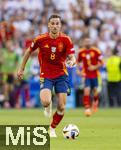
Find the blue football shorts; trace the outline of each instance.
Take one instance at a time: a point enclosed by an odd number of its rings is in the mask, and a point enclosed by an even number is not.
[[[56,78],[52,79],[44,78],[40,78],[40,90],[45,89],[46,88],[51,90],[52,91],[54,87],[55,93],[67,93],[67,95],[70,95],[71,94],[71,90],[69,82],[69,79],[67,75],[63,75],[61,76],[60,76]]]
[[[98,85],[98,78],[86,78],[85,81],[85,87],[95,88],[96,87],[97,89]]]

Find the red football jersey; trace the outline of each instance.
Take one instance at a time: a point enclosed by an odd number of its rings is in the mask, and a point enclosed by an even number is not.
[[[78,62],[82,62],[83,63],[83,67],[82,68],[87,78],[96,78],[98,75],[98,69],[93,71],[88,70],[89,65],[93,64],[91,65],[97,65],[99,61],[100,62],[103,63],[102,60],[102,56],[100,50],[96,49],[98,48],[92,47],[90,49],[82,48],[79,53],[78,56]]]
[[[0,25],[0,40],[3,41],[3,36],[5,39],[6,40],[11,40],[13,38],[15,31],[15,27],[12,25],[10,25],[6,22],[1,22]]]
[[[40,35],[35,38],[32,43],[30,47],[30,50],[31,52],[37,49],[37,48],[39,49],[38,58],[41,67],[40,71],[41,69],[40,77],[48,78],[53,79],[51,78],[56,78],[62,75],[67,74],[67,69],[65,63],[65,61],[68,55],[74,53],[74,50],[72,42],[68,36],[62,33],[60,33],[59,37],[58,37],[55,39],[50,38],[49,34],[47,33]]]

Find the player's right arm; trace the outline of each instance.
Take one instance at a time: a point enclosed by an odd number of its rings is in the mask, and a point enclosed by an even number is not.
[[[30,48],[28,48],[25,52],[25,54],[24,54],[22,62],[19,68],[17,73],[18,79],[21,79],[19,80],[23,79],[24,70],[27,62],[31,54]]]
[[[34,39],[30,47],[25,51],[22,62],[18,70],[17,75],[17,76],[19,80],[23,79],[24,71],[26,64],[32,52],[36,50],[38,48],[38,44],[37,40],[38,42],[38,37]]]

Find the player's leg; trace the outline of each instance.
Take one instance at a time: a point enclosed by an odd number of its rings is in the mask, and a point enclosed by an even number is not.
[[[92,108],[93,112],[96,112],[98,109],[99,102],[99,98],[98,85],[98,80],[99,79],[96,78],[92,79],[92,83],[93,93],[93,97]]]
[[[84,90],[83,103],[83,104],[85,108],[85,114],[86,116],[90,116],[92,114],[91,111],[91,101],[90,94],[91,88],[89,87],[85,87]]]
[[[24,90],[25,99],[25,103],[27,108],[31,108],[32,106],[32,104],[30,100],[30,91],[28,82],[25,80],[23,80],[22,83],[22,87]]]
[[[8,73],[6,80],[4,84],[4,91],[5,99],[4,106],[5,108],[9,108],[10,106],[10,93],[11,93],[13,89],[13,85],[14,79],[13,75],[9,75]]]
[[[59,124],[62,119],[64,115],[64,113],[66,101],[67,94],[65,93],[59,93],[57,94],[58,100],[57,105],[57,109],[54,115],[53,116],[53,120],[51,124],[52,129],[53,128],[56,128],[58,124]]]
[[[52,81],[47,79],[42,79],[44,80],[40,80],[40,99],[42,104],[45,109],[44,111],[44,115],[47,117],[50,117],[52,113],[52,102],[51,97],[52,99],[52,93],[51,93],[53,86],[53,82]]]
[[[94,88],[93,91],[94,99],[93,97],[92,108],[93,112],[97,112],[99,103],[99,96],[97,88]]]
[[[90,86],[91,82],[90,84],[90,79],[85,79],[85,83],[84,92],[83,100],[83,104],[85,108],[85,114],[86,116],[90,116],[91,114],[91,101],[90,97],[91,89],[91,84]]]
[[[50,128],[50,137],[57,137],[56,132],[55,134],[55,129],[59,123],[60,123],[64,116],[64,113],[66,101],[67,94],[65,93],[59,93],[57,94],[58,100],[57,105],[57,109],[53,116],[53,118]]]
[[[51,90],[49,89],[43,89],[40,91],[40,95],[41,103],[45,109],[44,111],[44,115],[47,117],[51,117],[52,111],[52,105],[51,96],[52,98]]]
[[[66,103],[66,99],[69,88],[68,76],[64,75],[65,76],[62,76],[56,79],[55,84],[55,91],[57,95],[58,100],[57,103],[57,109],[53,116],[52,122],[50,128],[50,136],[52,137],[56,137],[55,130],[55,129],[59,123],[60,123],[64,116],[65,105]]]

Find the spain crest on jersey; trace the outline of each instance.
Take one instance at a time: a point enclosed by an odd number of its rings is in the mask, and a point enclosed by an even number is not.
[[[63,49],[63,43],[59,43],[58,45],[58,49],[60,53]]]
[[[56,47],[51,47],[51,50],[54,54],[56,51]]]

